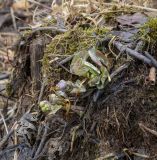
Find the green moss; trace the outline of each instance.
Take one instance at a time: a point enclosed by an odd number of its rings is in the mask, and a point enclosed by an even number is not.
[[[44,19],[43,22],[42,27],[53,26],[57,24],[57,20],[56,19],[52,17],[51,19]]]
[[[146,41],[152,42],[156,42],[157,40],[157,18],[152,18],[148,20],[148,22],[143,25],[140,30],[140,34],[141,38],[145,40]]]
[[[6,86],[6,92],[8,96],[11,96],[13,93],[12,85],[9,83],[7,83]]]

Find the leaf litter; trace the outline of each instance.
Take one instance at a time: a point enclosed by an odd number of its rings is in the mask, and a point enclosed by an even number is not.
[[[15,135],[10,135],[15,142],[13,152],[15,156],[17,154],[24,159],[49,159],[76,160],[80,159],[87,160],[113,159],[122,160],[156,159],[156,137],[157,133],[156,120],[156,70],[157,66],[156,47],[156,27],[157,19],[149,17],[138,9],[125,6],[117,5],[106,8],[106,5],[100,1],[69,1],[58,3],[54,1],[52,4],[51,15],[44,18],[39,18],[41,26],[31,24],[30,27],[26,27],[21,28],[21,37],[16,48],[14,59],[14,69],[7,85],[7,95],[16,98],[16,117],[14,114],[8,122],[13,125],[16,118],[17,124],[14,130]],[[2,150],[1,155],[4,156],[10,151],[11,140],[2,139]],[[34,3],[42,7],[44,4],[29,1],[29,3]],[[36,44],[33,49],[30,44]]]

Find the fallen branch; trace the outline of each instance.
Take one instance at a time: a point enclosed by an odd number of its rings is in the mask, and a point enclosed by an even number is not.
[[[121,53],[126,53],[132,57],[142,61],[147,64],[151,66],[153,65],[153,66],[157,68],[157,66],[154,65],[154,63],[152,63],[152,60],[145,56],[141,54],[134,50],[133,50],[122,44],[120,42],[114,41],[113,44]]]
[[[68,30],[64,29],[63,29],[55,27],[40,27],[36,29],[34,29],[33,33],[39,31],[54,31],[64,33]]]
[[[153,65],[157,68],[157,60],[151,55],[147,52],[144,52],[145,56],[151,60]]]
[[[68,30],[64,29],[63,29],[55,27],[39,27],[34,29],[30,27],[19,27],[19,29],[18,27],[19,31],[30,30],[32,30],[32,33],[34,33],[38,31],[53,31],[57,32],[64,33]]]

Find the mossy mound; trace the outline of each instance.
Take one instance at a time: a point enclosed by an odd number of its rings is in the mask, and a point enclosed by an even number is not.
[[[55,64],[54,66],[53,63],[54,62],[51,62],[56,60],[54,59],[61,60],[75,53],[76,52],[84,50],[88,50],[90,47],[95,46],[96,46],[97,42],[102,40],[104,38],[105,32],[106,34],[108,30],[105,28],[92,28],[84,29],[79,27],[71,30],[63,34],[56,35],[52,40],[46,47],[44,55],[42,65],[43,63],[43,69],[42,69],[44,76],[45,74],[48,78],[52,78],[52,71],[56,75],[61,73],[61,70],[57,68]],[[57,78],[58,80],[57,76],[55,79]]]

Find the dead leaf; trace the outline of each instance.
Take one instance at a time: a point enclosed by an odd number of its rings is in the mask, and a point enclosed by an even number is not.
[[[124,26],[135,26],[143,24],[146,22],[147,22],[148,18],[146,17],[147,16],[141,13],[136,13],[132,15],[124,15],[117,17],[117,22]]]

